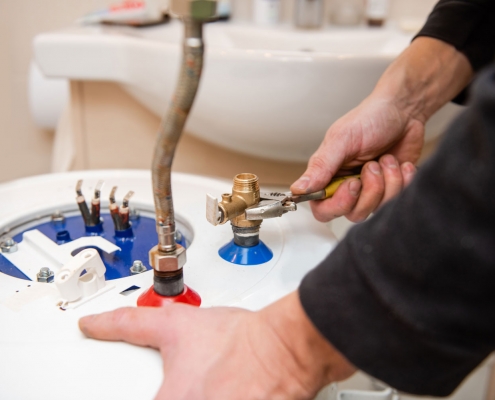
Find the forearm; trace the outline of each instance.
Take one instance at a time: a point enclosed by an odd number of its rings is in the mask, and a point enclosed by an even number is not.
[[[473,74],[473,70],[466,56],[451,45],[442,41],[428,37],[419,37],[413,41],[409,47],[393,62],[381,77],[370,97],[384,99],[393,102],[404,118],[414,119],[424,123],[441,107],[456,96],[471,81]]]
[[[448,395],[495,347],[495,321],[493,317],[495,298],[492,284],[495,280],[495,253],[492,248],[495,241],[495,213],[492,200],[495,196],[495,120],[492,115],[495,104],[495,68],[491,68],[475,83],[470,107],[454,122],[437,152],[423,167],[407,189],[377,212],[374,217],[354,228],[323,263],[305,277],[300,288],[302,305],[319,331],[357,367],[399,389],[419,394]]]
[[[306,382],[307,388],[320,388],[332,382],[343,380],[352,375],[356,370],[322,335],[314,326],[302,308],[298,292],[294,292],[285,297],[259,312],[260,317],[289,352],[291,356],[282,362],[293,364],[293,369],[302,382]]]

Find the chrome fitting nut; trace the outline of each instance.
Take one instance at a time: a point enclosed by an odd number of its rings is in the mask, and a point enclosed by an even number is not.
[[[42,267],[37,275],[37,282],[48,283],[54,280],[54,272],[50,270],[50,269],[46,267]]]
[[[54,223],[64,223],[66,219],[63,213],[62,213],[58,211],[54,213],[53,213],[51,217],[51,221]]]
[[[13,253],[17,251],[18,249],[17,242],[16,242],[11,238],[5,238],[0,244],[0,249],[2,253]]]
[[[149,261],[154,270],[162,272],[169,272],[176,271],[182,269],[186,262],[186,251],[184,247],[178,244],[176,244],[176,250],[170,252],[166,252],[160,251],[158,245],[152,248],[149,253]]]
[[[147,271],[147,269],[145,265],[140,260],[136,260],[130,268],[130,273],[133,275],[139,274]]]

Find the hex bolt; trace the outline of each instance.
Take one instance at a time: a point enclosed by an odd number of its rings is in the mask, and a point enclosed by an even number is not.
[[[49,267],[42,267],[37,275],[37,281],[40,282],[47,283],[53,280],[54,274],[55,273],[48,268]]]
[[[138,209],[134,208],[130,208],[129,215],[129,219],[132,221],[134,221],[140,218],[140,213]]]
[[[0,245],[1,252],[4,253],[13,253],[17,251],[18,250],[17,243],[11,238],[8,237],[4,239]]]
[[[147,271],[147,269],[142,262],[143,261],[137,260],[135,261],[134,261],[132,266],[130,267],[130,271],[133,275],[142,273],[146,271]]]
[[[52,214],[51,219],[52,222],[57,223],[61,223],[65,222],[65,218],[64,214],[58,211],[56,211],[56,212]]]

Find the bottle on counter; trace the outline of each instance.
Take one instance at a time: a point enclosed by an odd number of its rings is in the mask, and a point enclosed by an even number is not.
[[[231,1],[229,0],[220,0],[218,1],[217,2],[217,15],[220,20],[229,20],[231,17],[232,10]]]
[[[317,29],[322,27],[324,18],[324,0],[296,0],[295,4],[294,13],[294,20],[295,26],[299,28],[310,29]]]
[[[364,0],[332,0],[331,4],[330,15],[330,20],[332,24],[336,25],[340,25],[353,26],[358,25],[362,22],[364,13],[364,6],[365,8]]]
[[[280,19],[281,9],[281,0],[254,0],[253,9],[253,14],[254,22],[261,25],[273,25],[279,23]]]
[[[366,19],[368,26],[379,27],[383,25],[386,20],[388,16],[389,8],[389,0],[367,0],[365,13]]]

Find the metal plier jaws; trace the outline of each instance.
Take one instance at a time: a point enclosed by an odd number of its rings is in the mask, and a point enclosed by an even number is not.
[[[334,178],[325,188],[319,191],[305,194],[293,194],[290,192],[260,192],[260,203],[245,209],[245,215],[247,220],[260,220],[279,217],[288,212],[297,210],[297,203],[314,200],[322,200],[333,196],[340,185],[345,181],[352,178],[356,179],[360,179],[360,175],[356,174]],[[207,197],[206,218],[212,225],[216,225],[220,224],[223,218],[222,210],[219,207],[217,198],[208,194]]]
[[[260,220],[279,217],[288,212],[297,210],[297,205],[292,199],[292,193],[266,192],[264,193],[260,193],[260,201],[257,205],[250,207],[245,210],[246,220]]]

